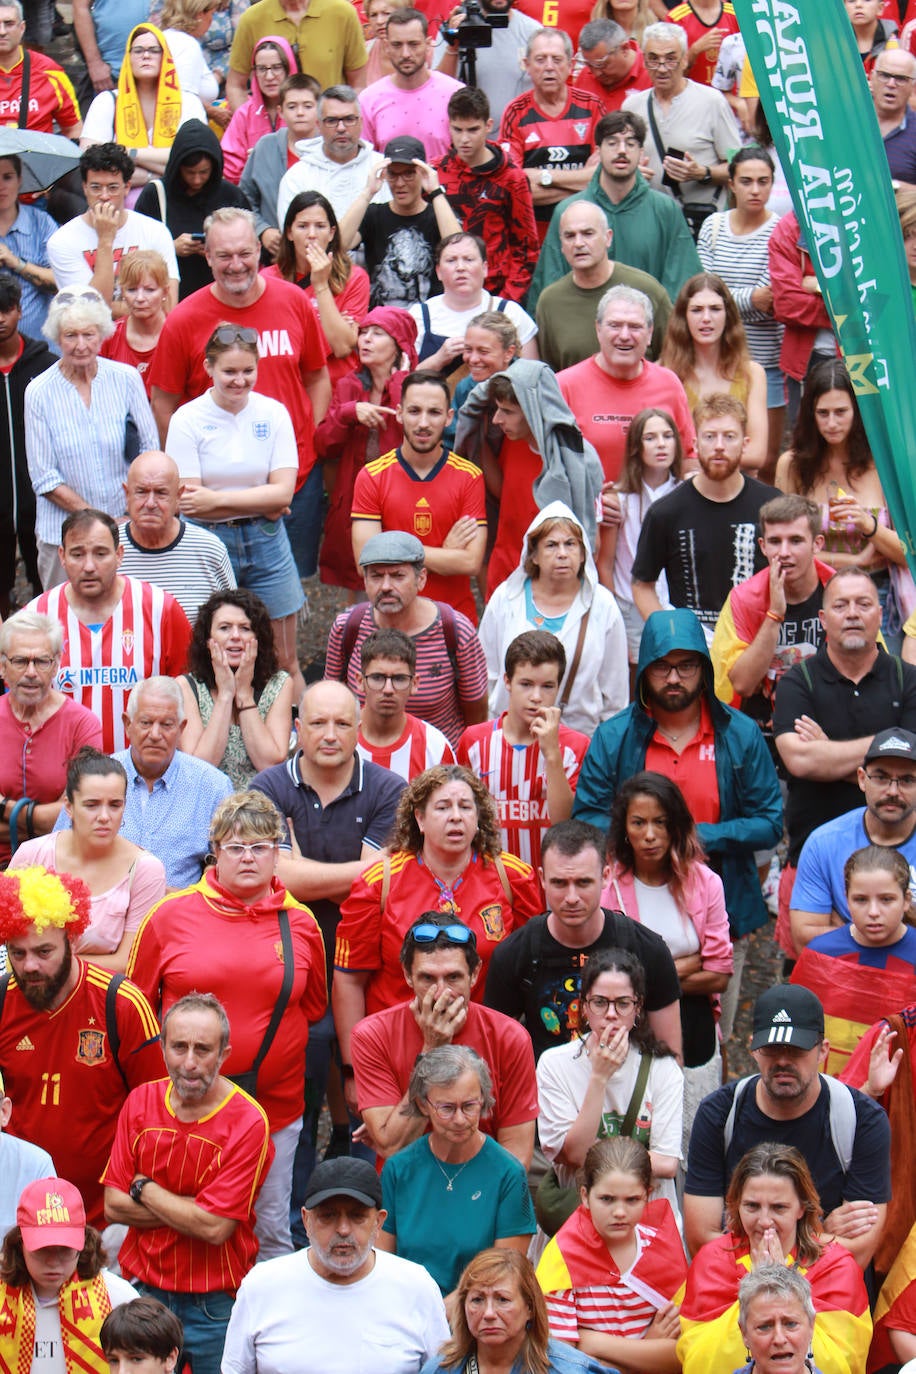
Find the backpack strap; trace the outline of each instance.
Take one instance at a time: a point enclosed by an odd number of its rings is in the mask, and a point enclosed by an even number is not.
[[[447,651],[453,670],[456,686],[459,681],[459,668],[457,655],[458,647],[457,625],[454,608],[448,603],[436,602],[439,612]]]
[[[3,1010],[5,999],[11,976],[11,973],[7,972],[0,980],[0,1021],[2,1021]]]
[[[380,894],[380,916],[384,916],[391,883],[391,864],[390,855],[386,854],[383,859],[382,884]]]
[[[349,664],[361,626],[367,612],[371,614],[371,605],[367,603],[358,603],[350,609],[343,627],[341,644],[342,666],[339,680],[347,683]]]
[[[735,1084],[733,1097],[731,1106],[723,1127],[724,1152],[726,1155],[733,1137],[737,1111],[739,1103],[751,1079],[758,1075],[750,1075],[738,1080]]]
[[[114,973],[111,978],[106,992],[105,1007],[105,1020],[109,1043],[114,1061],[127,1092],[131,1089],[119,1059],[120,1045],[120,1036],[117,1020],[117,1010],[116,1005],[118,988],[125,980],[125,975],[121,973]]]
[[[819,1079],[827,1084],[829,1095],[829,1129],[831,1141],[844,1175],[848,1173],[852,1161],[857,1123],[855,1102],[851,1089],[838,1079],[821,1074]],[[733,1138],[736,1116],[739,1103],[748,1085],[757,1074],[740,1079],[736,1084],[731,1107],[723,1127],[724,1147],[726,1154]]]
[[[514,896],[505,866],[501,855],[495,855],[493,862],[498,874],[503,891],[507,900],[511,905],[514,899]]]

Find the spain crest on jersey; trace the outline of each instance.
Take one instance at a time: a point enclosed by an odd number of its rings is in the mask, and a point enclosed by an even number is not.
[[[94,1028],[78,1031],[78,1044],[76,1056],[77,1062],[87,1066],[95,1066],[104,1063],[106,1059],[105,1043],[106,1039],[106,1032]]]
[[[505,926],[501,904],[497,903],[483,907],[479,914],[484,930],[487,939],[495,942],[503,939],[505,935]]]
[[[414,533],[421,539],[431,533],[432,529],[432,516],[430,512],[417,512],[414,515],[413,521]]]

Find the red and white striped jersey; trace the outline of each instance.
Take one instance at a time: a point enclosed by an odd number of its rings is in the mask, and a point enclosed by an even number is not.
[[[102,723],[102,748],[108,754],[125,748],[127,743],[122,718],[128,695],[139,682],[155,675],[177,676],[184,671],[191,632],[187,617],[177,601],[166,590],[145,581],[123,576],[123,596],[108,620],[96,626],[84,624],[76,617],[67,597],[68,583],[54,587],[33,600],[28,608],[59,621],[65,633],[60,665],[54,686],[93,712]]]
[[[589,1286],[546,1295],[550,1334],[553,1338],[574,1342],[579,1339],[580,1327],[586,1327],[607,1334],[639,1340],[654,1317],[657,1309],[638,1291],[633,1290],[624,1276],[612,1285]]]
[[[498,719],[470,726],[463,732],[458,745],[458,762],[470,768],[482,781],[496,801],[505,850],[526,861],[537,871],[540,865],[542,832],[550,825],[547,802],[546,766],[538,744],[519,746],[508,743],[503,732],[504,712]],[[588,736],[561,725],[558,731],[564,771],[571,787],[575,791],[582,762],[589,743]]]
[[[409,782],[428,768],[444,763],[455,763],[455,757],[447,738],[434,726],[406,712],[405,730],[397,741],[388,746],[378,746],[367,742],[360,728],[358,736],[357,750],[363,759],[389,769]]]

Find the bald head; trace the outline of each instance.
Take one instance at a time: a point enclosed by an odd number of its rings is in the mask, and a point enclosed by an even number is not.
[[[303,780],[332,779],[339,775],[343,782],[349,777],[357,742],[359,711],[359,701],[344,683],[325,680],[308,687],[302,698],[297,728],[301,752],[299,766]]]
[[[872,94],[879,120],[901,119],[913,92],[916,75],[916,60],[905,48],[886,49],[878,55],[870,79]]]
[[[613,236],[602,209],[590,201],[575,201],[561,215],[559,229],[561,250],[572,271],[574,282],[581,286],[600,286],[611,277],[612,265],[608,256]]]
[[[154,549],[166,547],[177,538],[181,526],[177,517],[180,481],[178,467],[172,458],[160,451],[148,451],[139,455],[130,466],[124,487],[131,530],[136,542],[145,548]]]

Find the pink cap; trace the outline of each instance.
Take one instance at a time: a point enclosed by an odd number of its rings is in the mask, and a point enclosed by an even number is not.
[[[21,1230],[23,1246],[29,1251],[51,1246],[63,1246],[81,1251],[85,1245],[86,1216],[81,1194],[73,1184],[62,1178],[44,1178],[31,1183],[21,1193],[17,1207],[16,1220]]]

